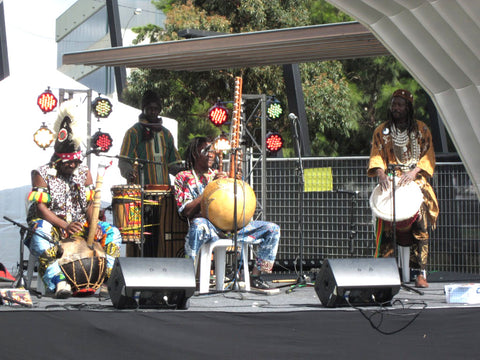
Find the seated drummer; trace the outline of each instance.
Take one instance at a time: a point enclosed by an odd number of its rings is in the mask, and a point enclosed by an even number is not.
[[[186,166],[188,170],[178,173],[175,179],[175,195],[179,213],[188,219],[189,225],[189,230],[186,236],[185,247],[185,254],[195,260],[201,247],[206,242],[220,240],[220,235],[224,236],[221,230],[214,226],[208,219],[201,217],[201,207],[202,193],[209,182],[219,178],[226,177],[226,174],[211,170],[215,157],[212,151],[205,150],[211,143],[206,137],[195,137],[191,142],[186,152]],[[280,229],[278,225],[270,222],[252,220],[244,227],[238,231],[238,241],[246,241],[258,246],[255,264],[250,277],[251,287],[264,290],[270,288],[269,284],[260,277],[261,273],[270,273],[273,267],[280,237]]]
[[[72,293],[72,289],[58,263],[57,256],[62,257],[58,247],[62,240],[74,235],[88,238],[88,227],[86,223],[90,222],[93,208],[94,185],[91,174],[87,166],[82,164],[82,155],[80,149],[80,139],[75,136],[76,119],[74,118],[75,106],[66,101],[60,109],[55,125],[57,137],[54,147],[55,151],[49,163],[42,166],[32,172],[32,184],[33,188],[29,195],[30,205],[27,216],[28,225],[37,233],[26,236],[25,243],[31,253],[39,259],[39,267],[38,272],[48,289],[55,292],[55,298],[68,298]],[[110,274],[116,257],[120,256],[121,237],[118,229],[105,222],[99,221],[96,231],[95,240],[100,242],[106,253],[107,267],[107,279]]]
[[[127,180],[128,184],[141,184],[140,171],[143,176],[143,185],[147,188],[151,185],[170,185],[169,173],[174,175],[181,169],[181,157],[175,146],[173,137],[170,131],[163,126],[162,119],[159,115],[162,109],[162,102],[155,92],[148,90],[143,95],[141,103],[141,113],[136,123],[126,131],[121,148],[120,154],[121,158],[118,164],[121,175]],[[159,206],[144,207],[144,221],[147,226],[145,235],[144,256],[151,257],[158,256],[158,245],[160,233],[159,223],[160,219]],[[127,256],[139,256],[139,248],[127,245]],[[147,163],[135,165],[135,159],[145,160]]]

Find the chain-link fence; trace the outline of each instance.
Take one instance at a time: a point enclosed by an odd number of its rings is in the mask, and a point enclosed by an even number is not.
[[[299,160],[293,159],[268,158],[266,169],[266,195],[263,219],[279,224],[281,228],[281,241],[277,257],[277,270],[292,270],[292,266],[298,267],[299,254],[303,253],[303,266],[307,268],[318,267],[325,258],[360,257],[373,257],[375,250],[375,228],[369,201],[370,196],[376,184],[376,179],[366,177],[368,157],[337,157],[333,158],[302,158],[303,170],[328,168],[327,175],[331,168],[332,190],[325,190],[304,192],[300,191]],[[437,195],[440,211],[436,230],[431,231],[428,267],[430,271],[447,271],[476,274],[480,273],[480,204],[462,162],[440,163],[436,167],[436,171],[431,183]],[[262,170],[255,168],[252,173],[254,187],[258,200],[262,201],[260,187]]]

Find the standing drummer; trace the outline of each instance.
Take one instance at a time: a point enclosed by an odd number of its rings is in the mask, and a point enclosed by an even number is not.
[[[30,205],[27,216],[27,221],[34,233],[30,233],[24,241],[31,253],[39,259],[39,273],[48,289],[55,292],[56,298],[68,298],[72,293],[72,289],[59,265],[58,260],[61,256],[61,240],[74,235],[87,238],[88,234],[88,227],[93,211],[93,206],[94,187],[91,174],[87,166],[82,163],[82,155],[80,149],[80,140],[77,134],[76,106],[69,101],[62,104],[54,126],[57,134],[53,155],[50,162],[32,171],[32,190],[29,195]],[[120,256],[121,237],[118,229],[106,222],[98,221],[95,238],[102,246],[105,251],[107,263],[107,279],[110,274],[116,257]]]
[[[142,166],[143,169],[144,185],[148,185],[152,184],[157,185],[170,184],[169,176],[169,172],[175,175],[179,162],[181,162],[181,157],[174,145],[174,139],[170,131],[164,127],[162,119],[159,115],[162,109],[162,101],[153,90],[147,90],[143,95],[141,103],[141,113],[136,123],[126,131],[120,151],[121,158],[118,165],[122,176],[127,179],[128,183],[136,184],[140,184],[139,168],[135,168],[134,163],[135,159],[145,160],[149,162]]]
[[[428,180],[433,176],[435,165],[435,156],[431,133],[426,124],[421,121],[414,119],[413,96],[408,90],[398,89],[393,94],[387,114],[387,121],[379,125],[374,131],[367,175],[371,177],[377,176],[379,184],[384,192],[392,188],[391,179],[387,174],[394,169],[396,176],[399,177],[398,186],[406,185],[413,181],[419,186],[423,195],[423,202],[419,210],[419,215],[408,232],[411,237],[410,256],[410,268],[416,271],[415,287],[425,288],[429,286],[426,277],[426,269],[428,254],[428,227],[435,228],[439,210],[436,196]],[[378,256],[386,257],[394,255],[392,229],[382,231],[381,220],[377,218],[377,244]]]
[[[162,109],[162,101],[154,91],[146,90],[143,95],[141,103],[141,112],[136,123],[126,131],[121,148],[118,165],[122,176],[127,180],[128,184],[137,184],[142,185],[146,188],[157,185],[170,185],[169,174],[175,175],[180,169],[181,157],[176,148],[172,134],[163,124],[162,119],[159,115]],[[145,233],[144,256],[155,257],[159,255],[159,243],[161,234],[160,223],[160,211],[159,206],[149,206],[144,209],[144,222],[148,229]],[[127,244],[126,256],[140,256],[140,249],[132,244]]]

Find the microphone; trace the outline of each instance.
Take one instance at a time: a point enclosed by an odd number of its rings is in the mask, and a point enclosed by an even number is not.
[[[288,116],[288,118],[290,121],[294,121],[298,119],[298,118],[294,113],[290,113]]]
[[[208,151],[209,152],[212,145],[212,143],[211,143],[203,149],[201,150],[201,154],[204,156],[208,155]]]

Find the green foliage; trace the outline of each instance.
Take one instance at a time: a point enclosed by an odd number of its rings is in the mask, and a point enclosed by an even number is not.
[[[324,0],[307,0],[307,5],[309,9],[309,17],[312,24],[326,24],[353,21],[356,20],[343,13],[331,4]]]
[[[311,136],[312,153],[316,155],[324,155],[333,156],[341,154],[342,144],[358,126],[356,119],[358,116],[356,113],[355,104],[351,99],[351,90],[343,73],[342,63],[335,61],[329,61],[327,62],[311,63],[302,65],[302,80],[309,130],[314,137]],[[324,135],[329,134],[328,138]]]

